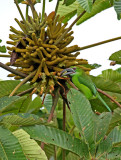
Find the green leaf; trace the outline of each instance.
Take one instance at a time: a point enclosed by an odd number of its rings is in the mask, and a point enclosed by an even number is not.
[[[44,147],[44,151],[48,159],[50,160],[51,157],[53,157],[55,150],[54,146],[55,147],[56,146],[49,144],[45,144]]]
[[[16,113],[17,113],[22,104],[23,100],[27,97],[12,96],[13,97],[4,97],[0,98],[0,113],[8,113],[6,112],[12,113],[10,112],[14,113],[13,112]]]
[[[102,11],[103,11],[111,7],[112,7],[113,4],[111,4],[113,3],[108,0],[103,1],[105,0],[96,0],[94,4],[93,5],[91,13],[85,13],[80,19],[77,23],[77,25],[78,25],[85,21],[94,16]],[[79,7],[77,11],[77,14],[80,15],[80,13],[81,13],[85,10],[81,7]]]
[[[68,98],[69,104],[71,111],[74,122],[76,126],[79,130],[79,132],[81,133],[81,137],[86,141],[86,143],[92,144],[90,143],[94,142],[94,118],[93,120],[94,115],[93,110],[92,112],[91,106],[89,102],[86,98],[81,92],[74,89],[71,89],[68,94],[67,96]]]
[[[109,136],[107,138],[106,134],[102,142],[101,140],[101,144],[100,142],[97,149],[96,157],[101,157],[102,154],[102,157],[105,153],[107,155],[109,151],[110,152],[112,148],[112,142]],[[106,155],[106,157],[104,159],[107,157]]]
[[[90,77],[96,86],[98,88],[99,88],[104,91],[107,91],[115,93],[121,93],[121,86],[117,83],[110,80],[107,80],[101,77],[97,77],[91,76]]]
[[[25,0],[17,0],[18,3],[20,3]]]
[[[117,72],[121,74],[121,67],[115,70],[117,71]]]
[[[114,156],[114,159],[116,155],[114,154],[117,153],[119,150],[117,148],[120,143],[121,145],[121,127],[115,127],[110,133],[103,141],[99,146],[98,151],[98,155],[99,153],[102,154],[110,152],[109,153],[109,157],[112,155],[111,159],[113,159]]]
[[[0,159],[5,160],[26,160],[26,158],[22,150],[20,143],[19,143],[17,138],[7,129],[4,128],[0,126]]]
[[[110,122],[109,128],[108,129],[108,133],[116,126],[117,126],[121,125],[121,108],[118,108],[114,110],[111,121]]]
[[[103,137],[105,136],[108,129],[109,125],[110,122],[112,117],[111,113],[102,113],[101,115],[97,117],[96,115],[95,122],[95,135],[94,133],[95,137],[95,142],[98,143],[105,138]]]
[[[4,97],[0,98],[0,111],[3,112],[1,111],[5,109],[6,106],[6,108],[20,98],[18,96],[14,96],[12,97]]]
[[[41,0],[36,0],[37,3],[41,3]]]
[[[106,78],[99,76],[101,77],[96,77],[90,76],[90,77],[95,85],[96,85],[96,87],[102,90],[107,93],[109,93],[110,96],[113,96],[114,99],[116,99],[115,95],[116,96],[120,96],[121,92],[121,86],[120,82],[115,82],[110,80],[104,79]],[[90,102],[92,106],[93,110],[99,111],[100,112],[107,111],[107,110],[103,104],[97,99],[93,99],[91,100],[90,101]],[[113,110],[118,107],[117,106],[117,105],[107,97],[105,95],[101,94],[100,94],[101,96],[110,108]],[[113,76],[110,75],[110,78],[111,76],[113,80]],[[115,80],[115,77],[114,78]]]
[[[13,90],[21,81],[15,80],[6,80],[4,81],[0,81],[0,97],[2,97],[10,95],[10,94]],[[30,84],[26,84],[22,85],[17,91],[16,94],[17,94],[26,90],[32,87]]]
[[[121,145],[121,126],[118,126],[116,127],[112,130],[108,136],[109,136],[111,141],[112,141],[113,145],[114,146],[118,144],[119,146],[119,142]]]
[[[0,44],[2,42],[1,38],[0,40]]]
[[[35,126],[25,127],[22,128],[30,135],[30,137],[36,140],[51,144],[56,145],[62,148],[70,151],[75,153],[81,157],[87,157],[89,156],[88,149],[86,144],[80,140],[73,137],[67,133],[61,130],[55,128],[49,127],[47,127],[43,125],[40,126],[38,125]]]
[[[107,70],[102,71],[102,74],[100,76],[104,78],[106,80],[110,80],[116,82],[121,81],[121,74],[115,70],[109,69]]]
[[[121,50],[118,51],[113,53],[109,58],[109,60],[116,61],[117,64],[121,64]]]
[[[40,97],[41,96],[37,96],[33,101],[30,101],[30,102],[27,107],[26,106],[25,112],[32,113],[36,113],[38,110],[39,112],[39,110],[42,106],[42,101]]]
[[[79,156],[78,156],[73,153],[69,152],[70,153],[66,156],[66,160],[80,160]]]
[[[65,3],[67,7],[68,6],[74,3],[76,0],[64,0],[64,5]]]
[[[5,53],[6,53],[6,47],[4,46],[0,46],[0,52]]]
[[[121,158],[121,147],[115,147],[108,153],[107,158],[113,160],[111,159],[116,160],[120,160]]]
[[[93,69],[96,69],[102,66],[99,64],[93,63],[95,64],[86,64],[82,66]]]
[[[31,102],[32,102],[32,98],[29,94],[23,102],[19,110],[20,113],[26,113],[28,111],[28,107]]]
[[[41,160],[47,160],[47,158],[44,152],[41,148],[37,143],[35,140],[31,139],[30,140],[30,135],[23,130],[24,129],[20,129],[14,132],[13,133],[13,134],[18,140],[22,147],[24,153],[27,159],[34,160],[34,159]]]
[[[48,110],[49,114],[52,106],[52,98],[51,94],[47,94],[44,101],[44,104],[45,108]]]
[[[114,8],[117,14],[117,19],[120,20],[121,18],[121,0],[114,0]]]
[[[35,117],[31,114],[29,114],[27,113],[27,117],[22,117],[21,114],[17,115],[7,115],[4,117],[3,118],[0,123],[4,125],[9,124],[9,125],[18,127],[21,126],[26,126],[38,124],[42,124],[45,123],[44,120],[39,117]],[[24,114],[22,113],[23,116],[26,115],[26,114]]]
[[[57,13],[58,15],[59,13],[60,17],[64,17],[63,16],[65,17],[63,21],[64,23],[70,20],[77,12],[77,8],[80,6],[78,2],[74,2],[74,3],[68,6],[64,5],[63,6],[63,2],[60,2],[59,5]]]
[[[82,7],[88,12],[90,13],[92,9],[93,1],[94,0],[77,0]]]
[[[103,142],[99,145],[99,149],[98,152],[102,154],[105,152],[107,153],[110,152],[110,154],[113,146],[115,149],[115,146],[117,147],[119,146],[116,146],[118,143],[118,145],[121,144],[121,127],[119,126],[118,126],[116,127],[110,132],[108,136],[104,138]]]

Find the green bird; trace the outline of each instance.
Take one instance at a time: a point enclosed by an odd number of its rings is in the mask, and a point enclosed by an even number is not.
[[[71,80],[74,85],[86,96],[86,98],[90,100],[91,99],[94,97],[99,99],[105,106],[108,110],[110,113],[111,111],[111,109],[109,107],[101,97],[99,94],[95,85],[90,78],[82,69],[78,68],[66,68],[68,69],[63,69],[65,70],[61,71],[61,76],[64,77],[62,76],[67,76],[71,77]]]

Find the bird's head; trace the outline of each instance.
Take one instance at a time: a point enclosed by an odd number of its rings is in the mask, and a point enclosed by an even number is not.
[[[76,71],[76,68],[68,68],[64,69],[64,70],[60,72],[61,76],[62,77],[67,76],[71,76],[75,75]]]

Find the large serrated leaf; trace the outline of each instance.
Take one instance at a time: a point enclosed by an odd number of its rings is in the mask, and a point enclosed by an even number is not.
[[[121,81],[121,74],[115,70],[109,69],[102,71],[102,74],[100,76],[104,78],[106,80],[110,80],[116,82],[117,82]]]
[[[68,98],[69,104],[71,111],[72,115],[75,125],[79,130],[81,134],[81,136],[86,142],[90,144],[94,142],[94,121],[93,116],[94,118],[94,113],[92,111],[91,106],[89,102],[86,98],[81,92],[74,89],[71,89],[68,94],[67,96]]]
[[[42,106],[42,101],[40,97],[41,96],[37,96],[33,101],[30,101],[30,102],[27,107],[26,106],[25,112],[31,113],[35,113],[35,112],[39,111],[39,110]]]
[[[0,159],[5,160],[26,160],[26,158],[24,154],[20,144],[18,140],[9,130],[4,128],[0,126]]]
[[[108,159],[113,160],[121,160],[121,147],[114,147],[109,153],[107,156]]]
[[[75,2],[77,0],[64,0],[64,5],[65,3],[67,7],[68,6]]]
[[[52,98],[51,94],[47,94],[44,101],[44,104],[45,108],[48,110],[49,114],[52,106]],[[43,97],[42,98],[43,100]]]
[[[104,11],[104,10],[109,8],[112,7],[113,4],[109,2],[111,1],[107,0],[96,0],[96,1],[93,5],[91,13],[85,13],[80,19],[77,23],[77,25],[78,25],[85,21],[94,16],[102,11]],[[80,13],[81,13],[85,10],[81,7],[79,7],[77,11],[77,14],[80,15]]]
[[[103,113],[98,117],[96,117],[95,124],[95,142],[97,143],[104,139],[104,135],[105,136],[109,126],[110,120],[111,122],[111,116],[112,118],[111,113]]]
[[[37,143],[35,140],[31,139],[30,140],[30,135],[23,130],[24,129],[20,129],[18,130],[13,132],[13,134],[18,140],[22,147],[24,153],[27,159],[32,160],[36,159],[37,160],[47,160],[47,158],[44,152],[41,148]]]
[[[6,124],[10,124],[12,126],[17,126],[15,127],[20,126],[26,126],[38,124],[43,124],[44,122],[44,120],[39,117],[37,118],[33,117],[33,115],[31,114],[27,114],[27,117],[23,117],[20,115],[7,115],[4,117],[3,118],[1,121],[1,124],[4,124],[2,125]],[[24,113],[23,115],[25,115]]]
[[[26,98],[26,96],[22,97],[16,96],[9,97],[5,96],[5,97],[0,98],[0,113],[8,113],[6,112],[12,113],[10,112],[14,113],[12,112],[17,113],[18,112],[22,104],[22,103]]]
[[[45,144],[44,146],[44,150],[46,155],[48,158],[49,160],[52,156],[53,157],[55,150],[55,146],[50,144]]]
[[[109,58],[109,60],[116,61],[117,64],[121,64],[121,50],[118,51],[113,53]]]
[[[80,140],[73,137],[67,133],[61,130],[55,128],[49,127],[47,127],[43,125],[40,126],[38,125],[35,126],[25,127],[22,128],[30,135],[30,137],[36,140],[46,142],[44,143],[49,143],[55,145],[56,145],[62,148],[70,151],[75,153],[81,157],[89,157],[88,148],[86,144]]]
[[[118,108],[114,110],[112,118],[110,122],[109,128],[108,129],[108,133],[116,126],[117,126],[121,125],[121,108]]]
[[[69,153],[66,157],[66,160],[80,160],[79,156],[77,156],[77,155],[70,152]]]
[[[92,9],[93,1],[94,0],[77,0],[82,7],[88,12],[90,13]]]
[[[0,81],[0,97],[2,97],[10,95],[10,94],[13,90],[21,81],[15,80],[6,80],[4,81]],[[23,85],[17,90],[16,94],[17,94],[30,88],[32,87],[28,84],[25,84]]]
[[[117,14],[117,19],[120,20],[121,18],[121,0],[114,0],[114,8]]]
[[[98,77],[90,76],[92,80],[95,84],[97,88],[99,88],[104,91],[107,91],[117,93],[121,93],[121,86],[117,83],[110,80],[107,80],[101,77]]]
[[[64,18],[64,22],[66,22],[70,20],[77,12],[77,8],[79,7],[79,3],[78,2],[74,2],[74,3],[68,6],[64,5],[63,6],[63,2],[61,2],[60,1],[59,6],[57,13],[58,15],[59,13],[60,17],[64,17],[62,16],[66,17]]]
[[[109,134],[106,138],[104,138],[103,142],[99,145],[98,152],[99,153],[101,154],[108,153],[108,152],[111,153],[112,148],[119,147],[115,145],[120,144],[121,144],[121,127],[118,126],[114,128]]]

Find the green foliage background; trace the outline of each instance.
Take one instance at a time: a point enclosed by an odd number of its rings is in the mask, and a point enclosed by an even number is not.
[[[34,100],[29,93],[19,96],[19,94],[26,90],[34,87],[27,83],[21,86],[17,91],[15,96],[9,97],[10,94],[13,90],[20,82],[16,80],[10,80],[4,81],[3,79],[0,83],[0,159],[19,160],[29,159],[30,160],[45,160],[49,159],[62,160],[88,160],[95,159],[104,160],[106,159],[117,160],[121,159],[121,109],[113,102],[101,93],[101,96],[110,107],[113,113],[108,113],[102,103],[96,99],[88,100],[86,98],[82,93],[70,87],[70,90],[67,95],[67,98],[69,102],[70,110],[66,108],[66,126],[64,131],[62,126],[63,120],[63,100],[60,95],[54,114],[53,120],[49,123],[47,121],[48,116],[51,112],[51,108],[53,103],[52,96],[49,94],[45,96],[44,104],[42,103],[43,97],[37,96]],[[121,0],[98,0],[94,1],[92,0],[65,0],[59,2],[57,14],[61,16],[65,16],[64,23],[70,20],[75,15],[79,16],[85,10],[85,14],[77,21],[77,25],[79,25],[90,18],[103,11],[111,7],[114,7],[119,21],[121,17]],[[95,85],[112,97],[119,103],[121,103],[121,67],[116,70],[108,69],[103,71],[102,74],[96,77],[90,76]],[[110,56],[108,60],[115,61],[115,64],[121,64],[121,51],[117,51]],[[0,46],[0,53],[6,53],[6,46]],[[100,65],[96,64],[91,64],[92,69],[96,69]],[[41,142],[45,142],[44,150],[41,149]],[[95,114],[95,110],[99,112],[99,115]],[[36,0],[36,3],[41,3],[41,1]],[[22,2],[22,0],[18,0],[18,4]]]

